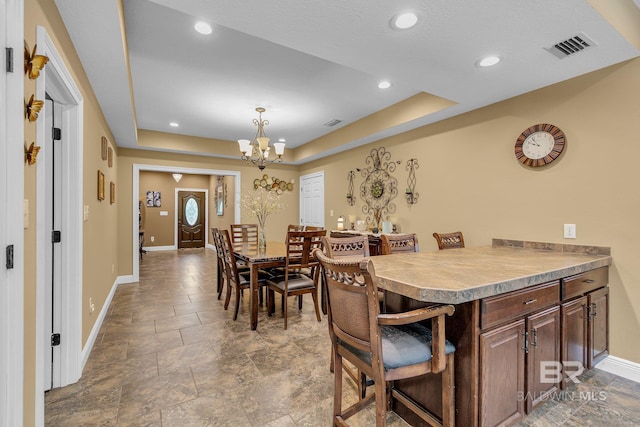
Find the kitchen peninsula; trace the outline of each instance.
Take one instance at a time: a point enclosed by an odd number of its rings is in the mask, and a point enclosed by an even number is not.
[[[542,381],[541,362],[591,367],[608,354],[608,268],[612,261],[610,248],[494,239],[491,246],[473,247],[371,258],[381,287],[386,291],[386,302],[388,311],[402,311],[430,304],[453,304],[456,309],[454,315],[446,320],[446,335],[456,346],[456,424],[467,426],[509,425],[532,411],[551,393],[569,384],[575,371],[564,370],[560,381]],[[414,399],[437,413],[439,381],[426,379],[398,384]],[[394,409],[413,425],[423,425],[421,420],[412,418],[410,413],[396,403]]]

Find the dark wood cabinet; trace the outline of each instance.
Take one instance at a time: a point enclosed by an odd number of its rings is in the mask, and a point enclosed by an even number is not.
[[[607,287],[592,292],[588,294],[589,313],[588,334],[589,341],[587,367],[590,369],[609,354],[608,342],[609,340],[609,324],[608,320],[609,296],[609,288]]]
[[[514,306],[531,306],[534,300],[543,301],[542,297],[555,290],[555,298],[549,297],[543,310],[527,315],[527,309],[521,309],[521,318],[503,326],[499,326],[481,333],[480,338],[480,426],[509,425],[524,417],[525,413],[529,413],[547,398],[548,394],[557,390],[559,386],[559,382],[542,375],[543,363],[554,363],[556,367],[560,359],[560,340],[561,328],[558,287],[558,281],[541,285],[524,292],[519,291],[494,298],[488,298],[482,302],[481,319],[496,319],[483,324],[494,325],[497,319],[492,313],[491,307],[503,313],[514,313],[507,302]],[[509,320],[513,315],[502,317]]]
[[[524,413],[525,357],[523,349],[525,345],[525,320],[523,319],[481,334],[480,339],[480,425],[485,426],[492,426],[512,423],[522,418]]]
[[[608,277],[608,268],[604,267],[564,279],[561,286],[563,301],[561,305],[562,321],[562,339],[563,387],[573,382],[571,376],[585,369],[590,369],[601,360],[608,355],[609,330],[608,313],[609,300]]]

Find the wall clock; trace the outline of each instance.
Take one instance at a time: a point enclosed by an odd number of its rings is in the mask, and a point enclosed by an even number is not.
[[[562,152],[565,146],[566,140],[564,132],[555,125],[547,124],[538,124],[525,129],[517,139],[514,150],[516,158],[522,163],[527,166],[534,167],[538,167],[546,165],[554,161]]]

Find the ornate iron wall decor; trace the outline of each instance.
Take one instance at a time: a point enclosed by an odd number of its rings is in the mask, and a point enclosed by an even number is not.
[[[348,179],[348,186],[347,193],[346,197],[349,205],[352,206],[355,204],[354,188],[354,184],[353,182],[355,175],[355,171],[351,170],[352,171],[349,171],[347,179]]]
[[[361,171],[364,181],[361,185],[360,190],[360,194],[365,202],[361,211],[366,215],[367,222],[373,223],[375,228],[379,229],[382,217],[394,213],[396,209],[395,203],[390,202],[398,195],[397,184],[397,179],[390,175],[396,170],[396,164],[400,164],[400,161],[391,161],[391,154],[382,147],[371,150],[370,154],[365,160],[367,167]]]
[[[409,172],[407,180],[407,185],[405,193],[405,196],[408,204],[416,204],[418,200],[419,194],[415,190],[416,181],[415,170],[419,168],[418,160],[414,158],[407,160],[406,170],[410,171]]]

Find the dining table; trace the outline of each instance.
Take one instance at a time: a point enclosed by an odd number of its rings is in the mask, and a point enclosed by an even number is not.
[[[277,267],[284,267],[286,263],[287,249],[285,242],[273,241],[268,241],[264,251],[250,247],[245,245],[234,248],[234,254],[237,259],[245,262],[250,270],[250,325],[252,330],[256,330],[258,323],[259,289],[258,282],[259,270]]]

